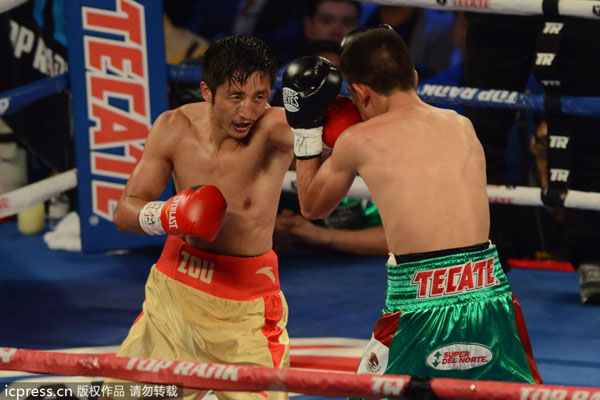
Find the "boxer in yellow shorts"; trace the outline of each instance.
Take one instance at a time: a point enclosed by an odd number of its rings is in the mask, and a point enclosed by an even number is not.
[[[159,116],[150,130],[141,159],[136,166],[115,209],[114,222],[121,231],[151,235],[169,235],[162,255],[151,271],[147,283],[143,313],[131,329],[118,354],[125,356],[161,358],[202,362],[236,363],[272,367],[289,366],[286,302],[279,288],[277,257],[272,250],[273,231],[283,179],[293,159],[293,136],[282,108],[269,106],[267,102],[276,74],[276,66],[270,50],[263,42],[253,37],[236,35],[223,38],[211,44],[203,58],[203,77],[200,87],[204,101],[184,105]],[[218,399],[288,399],[287,392],[216,392]],[[165,201],[157,200],[171,179],[178,194]]]

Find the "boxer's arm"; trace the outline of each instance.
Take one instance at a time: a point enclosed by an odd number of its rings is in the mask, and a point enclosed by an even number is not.
[[[342,229],[320,226],[309,221],[300,215],[296,214],[289,210],[284,209],[277,217],[275,227],[276,238],[280,240],[289,238],[294,242],[298,242],[320,248],[324,248],[356,254],[369,255],[386,255],[388,251],[383,225],[380,225],[362,229]]]
[[[157,120],[149,133],[141,160],[133,171],[115,211],[115,224],[121,231],[152,235],[175,234],[188,234],[200,237],[210,242],[215,240],[223,221],[227,206],[225,199],[217,187],[209,185],[194,189],[186,189],[165,201],[155,201],[163,191],[170,177],[172,170],[172,160],[180,146],[181,138],[189,132],[189,119],[181,114],[177,109],[162,114]]]
[[[348,139],[348,135],[345,134],[337,141],[331,156],[321,164],[320,158],[304,159],[297,159],[296,166],[298,194],[302,215],[309,219],[322,219],[329,215],[343,199],[352,185],[357,174],[357,170],[354,164],[355,150]]]
[[[388,249],[383,225],[361,229],[341,229],[321,228],[328,230],[323,233],[323,238],[324,244],[330,248],[341,251],[351,253],[365,255],[387,255],[389,251]]]
[[[172,166],[169,155],[171,140],[169,131],[173,116],[170,111],[158,117],[148,135],[142,156],[130,177],[115,210],[114,217],[114,223],[120,231],[141,234],[145,233],[139,225],[138,215],[143,206],[149,202],[157,199],[163,192],[171,176]]]
[[[269,142],[277,149],[285,153],[292,153],[294,146],[294,135],[291,128],[288,124],[285,115],[285,110],[281,107],[271,107],[267,112],[271,120],[271,125],[269,128]]]

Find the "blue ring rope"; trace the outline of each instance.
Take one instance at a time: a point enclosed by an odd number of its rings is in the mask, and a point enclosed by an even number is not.
[[[71,87],[67,73],[36,81],[5,92],[0,94],[0,117],[14,113],[33,103],[46,97],[66,91]]]
[[[540,111],[544,111],[545,94],[529,94],[507,91],[424,84],[418,86],[417,92],[423,101],[444,104],[472,106],[479,106]],[[64,74],[41,80],[5,92],[0,94],[0,117],[11,114],[20,110],[32,103],[48,96],[68,90],[70,88],[68,74]],[[581,97],[561,96],[561,107],[564,114],[577,116],[600,117],[600,97]],[[167,68],[167,77],[169,81],[200,83],[202,75],[201,67],[169,64]],[[274,91],[281,88],[281,73],[272,87]],[[347,89],[344,85],[342,92],[347,94]]]

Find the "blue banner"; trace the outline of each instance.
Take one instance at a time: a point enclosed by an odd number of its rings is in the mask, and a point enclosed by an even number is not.
[[[73,115],[78,176],[78,196],[83,251],[90,252],[139,247],[162,243],[165,238],[120,233],[113,223],[114,210],[128,179],[141,156],[146,138],[152,123],[168,106],[162,7],[160,0],[69,0],[66,5],[69,65],[73,103]],[[173,194],[169,188],[163,197]]]

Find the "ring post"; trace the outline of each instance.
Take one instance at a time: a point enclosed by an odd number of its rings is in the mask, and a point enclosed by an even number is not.
[[[113,223],[114,210],[128,179],[141,156],[146,138],[152,123],[168,106],[162,7],[160,0],[69,0],[65,13],[67,18],[69,63],[73,104],[73,111],[82,247],[84,252],[89,252],[148,246],[161,243],[165,238],[120,233]],[[161,199],[174,194],[169,184]]]

